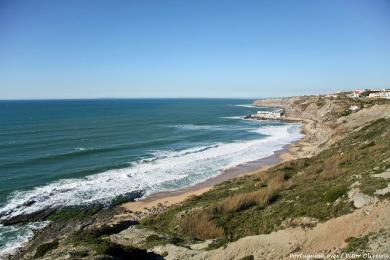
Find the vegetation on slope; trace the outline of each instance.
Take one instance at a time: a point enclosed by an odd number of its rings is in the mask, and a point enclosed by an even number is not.
[[[388,180],[372,176],[390,169],[390,119],[382,119],[375,121],[364,127],[353,126],[354,131],[348,134],[339,124],[336,119],[351,113],[348,108],[352,105],[367,107],[375,105],[378,101],[351,99],[341,95],[335,98],[314,97],[303,102],[300,98],[293,106],[298,114],[303,113],[310,116],[315,115],[314,120],[320,119],[334,130],[333,135],[344,139],[334,143],[331,147],[312,157],[295,160],[283,163],[263,172],[226,181],[216,186],[211,190],[199,196],[193,196],[180,205],[169,209],[161,214],[143,219],[141,227],[157,231],[138,244],[122,245],[120,241],[110,240],[111,234],[116,234],[134,224],[134,221],[122,221],[112,225],[104,224],[114,215],[110,209],[101,209],[100,204],[89,207],[62,208],[51,213],[46,219],[54,221],[49,228],[38,235],[30,249],[34,258],[48,258],[70,251],[69,255],[76,258],[89,257],[96,255],[130,259],[134,256],[138,259],[159,259],[160,256],[147,252],[146,249],[165,244],[173,244],[185,247],[197,240],[217,239],[210,244],[208,249],[217,248],[227,243],[249,235],[263,234],[278,230],[290,225],[303,225],[298,221],[291,221],[303,217],[308,217],[323,221],[352,212],[354,208],[348,197],[351,185],[359,187],[360,191],[371,196],[386,198],[390,195],[375,195],[376,190],[388,187]],[[371,240],[376,239],[371,237],[349,238],[346,252],[365,250]],[[386,103],[390,101],[380,101]]]
[[[301,217],[309,217],[324,221],[328,219],[349,213],[353,210],[353,206],[349,200],[347,194],[352,184],[358,182],[362,192],[371,195],[377,190],[387,186],[387,181],[381,178],[373,177],[373,174],[382,172],[390,167],[390,119],[380,119],[352,133],[326,150],[311,158],[305,158],[287,162],[255,175],[241,177],[224,182],[200,196],[192,197],[181,205],[156,216],[150,217],[142,221],[143,225],[164,233],[177,234],[183,239],[191,240],[198,239],[218,238],[224,241],[233,241],[245,236],[268,233],[283,228],[283,220]]]

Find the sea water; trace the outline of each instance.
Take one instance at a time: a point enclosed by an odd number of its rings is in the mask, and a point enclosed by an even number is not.
[[[250,106],[252,100],[214,99],[101,99],[99,100],[54,100],[20,101],[0,101],[0,222],[23,215],[36,213],[46,209],[85,205],[96,203],[108,205],[117,198],[128,200],[141,198],[157,192],[175,190],[199,183],[219,174],[225,169],[269,156],[286,145],[301,138],[300,125],[276,121],[262,121],[244,120],[243,116],[261,109]],[[44,227],[47,222],[38,222],[17,226],[4,226],[0,224],[0,256],[10,252],[30,239],[34,230]]]

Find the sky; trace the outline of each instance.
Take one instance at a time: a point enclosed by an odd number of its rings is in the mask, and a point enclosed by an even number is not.
[[[156,0],[123,1],[115,0],[0,0],[0,99],[122,98],[165,97],[216,97],[251,98],[324,93],[359,88],[390,88],[390,0],[290,0],[222,1],[188,0],[184,1]]]

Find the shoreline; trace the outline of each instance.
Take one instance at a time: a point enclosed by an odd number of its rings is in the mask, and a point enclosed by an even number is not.
[[[389,106],[385,104],[368,104],[360,111],[346,115],[341,113],[356,101],[341,96],[336,99],[316,96],[305,96],[278,100],[255,101],[269,106],[280,105],[288,108],[284,122],[300,122],[299,130],[301,134],[285,145],[278,145],[279,149],[267,157],[224,170],[217,171],[218,175],[198,184],[172,191],[155,193],[136,202],[123,201],[110,207],[91,212],[73,215],[58,218],[48,227],[35,233],[33,238],[14,255],[14,259],[33,258],[38,250],[45,249],[44,259],[55,259],[69,252],[84,255],[88,257],[102,256],[95,248],[105,242],[115,251],[103,251],[109,257],[114,257],[129,246],[143,252],[175,259],[195,259],[246,258],[250,256],[256,258],[285,258],[291,253],[301,253],[317,251],[326,253],[341,252],[350,244],[350,237],[362,239],[379,250],[388,250],[389,246],[382,241],[390,235],[389,223],[385,217],[389,210],[388,197],[379,197],[375,192],[387,190],[383,184],[388,184],[386,179],[373,183],[370,177],[388,169],[387,161],[381,159],[389,156],[382,144],[388,145]],[[262,190],[276,194],[276,199],[264,207],[257,201],[244,209],[236,198],[253,194],[256,199],[261,192],[255,187],[267,187]],[[352,158],[361,158],[361,163],[342,166],[336,171],[331,167]],[[362,209],[354,201],[361,196],[368,196]],[[223,231],[224,235],[204,233],[214,229]],[[361,229],[351,228],[350,223],[356,222]],[[261,155],[252,150],[252,158]],[[271,209],[265,215],[262,211],[267,207]],[[285,178],[280,179],[279,173],[283,173]],[[216,246],[208,241],[217,241]],[[78,242],[83,242],[82,247],[78,247]],[[377,170],[372,171],[374,162]],[[360,248],[366,250],[366,243]],[[361,157],[362,152],[368,156]],[[327,194],[332,194],[329,200]]]
[[[124,202],[116,206],[120,210],[111,215],[115,223],[131,219],[137,221],[144,217],[158,213],[160,213],[170,207],[179,204],[191,196],[198,196],[208,191],[218,184],[228,180],[247,175],[254,174],[258,172],[266,170],[278,164],[289,160],[295,158],[293,150],[297,147],[300,147],[300,143],[306,138],[305,130],[306,126],[304,120],[297,119],[293,121],[287,120],[279,120],[288,123],[294,123],[301,122],[300,130],[299,132],[304,135],[301,138],[283,146],[280,150],[275,151],[272,155],[253,161],[242,164],[223,170],[217,175],[194,185],[174,191],[157,192],[141,200]],[[31,240],[29,240],[26,244],[18,248],[14,251],[8,254],[8,256],[14,256],[24,251]],[[38,231],[34,231],[33,237],[35,237]]]
[[[189,187],[180,189],[175,191],[169,191],[159,192],[137,201],[121,203],[119,206],[130,213],[148,213],[150,209],[162,207],[162,208],[166,208],[182,202],[192,196],[198,196],[206,192],[211,189],[216,185],[223,182],[237,177],[254,174],[268,169],[281,163],[304,156],[308,152],[304,150],[312,150],[309,143],[307,143],[308,136],[311,132],[309,128],[310,124],[309,122],[303,119],[295,118],[289,118],[281,121],[286,122],[302,122],[300,133],[304,135],[300,139],[288,144],[284,145],[282,149],[276,151],[271,155],[258,160],[245,163],[222,171],[221,173],[202,182]]]

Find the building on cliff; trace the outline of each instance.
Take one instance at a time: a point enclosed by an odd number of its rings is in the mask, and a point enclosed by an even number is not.
[[[278,112],[259,111],[257,113],[253,115],[253,117],[263,119],[278,119],[282,117],[283,116],[283,112],[278,111]]]

